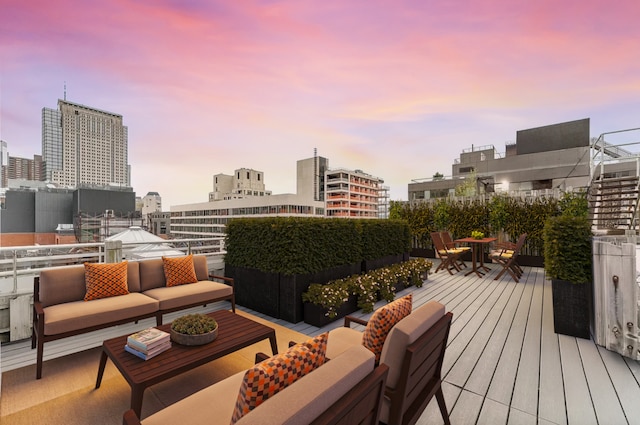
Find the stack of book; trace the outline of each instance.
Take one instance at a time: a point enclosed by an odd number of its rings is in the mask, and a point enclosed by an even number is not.
[[[126,345],[124,347],[126,351],[139,357],[145,360],[147,360],[169,349],[171,346],[170,334],[155,328],[149,328],[128,336]]]

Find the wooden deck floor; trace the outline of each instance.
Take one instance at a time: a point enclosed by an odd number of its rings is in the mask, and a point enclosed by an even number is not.
[[[452,424],[533,424],[609,425],[640,424],[640,363],[621,356],[596,345],[592,341],[554,334],[551,285],[541,268],[525,267],[523,279],[517,284],[509,277],[493,280],[499,271],[498,265],[490,265],[492,271],[483,279],[458,273],[452,276],[443,271],[430,275],[423,288],[408,288],[398,295],[413,293],[414,309],[430,300],[438,300],[454,313],[443,369],[443,389]],[[443,423],[434,399],[420,419],[418,425],[435,425]],[[342,324],[342,320],[320,329],[302,323],[288,327],[311,336]],[[370,316],[356,313],[360,318]],[[287,322],[275,321],[286,326]]]
[[[493,280],[498,271],[498,265],[490,265],[492,271],[483,279],[458,273],[452,276],[445,272],[431,274],[423,287],[406,289],[398,295],[413,293],[414,308],[430,300],[438,300],[454,313],[443,370],[443,388],[452,423],[457,425],[470,424],[599,424],[603,425],[640,424],[640,363],[626,358],[595,345],[592,341],[554,334],[550,280],[545,280],[544,269],[525,267],[523,279],[517,284],[509,277]],[[2,371],[34,362],[35,354],[26,341],[2,346]],[[294,325],[239,307],[243,310],[308,335],[313,335],[343,324],[339,320],[322,329],[302,323]],[[417,423],[421,425],[443,423],[434,400]],[[65,349],[78,351],[89,347],[70,347],[68,343]],[[99,346],[99,341],[83,342]],[[356,313],[360,318],[370,316]],[[54,351],[47,347],[45,353]]]

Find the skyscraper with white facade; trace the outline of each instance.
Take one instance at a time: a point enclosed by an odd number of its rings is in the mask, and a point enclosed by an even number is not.
[[[113,186],[130,187],[130,169],[128,163],[128,128],[124,125],[122,116],[90,107],[58,99],[58,109],[42,108],[42,151],[45,179],[64,187],[74,188],[82,185]]]

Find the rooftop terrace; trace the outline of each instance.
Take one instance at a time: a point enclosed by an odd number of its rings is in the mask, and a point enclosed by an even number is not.
[[[414,308],[432,299],[442,302],[454,315],[443,368],[443,390],[452,424],[640,424],[640,364],[596,345],[592,341],[554,334],[550,283],[541,268],[525,267],[523,278],[518,284],[508,277],[493,281],[499,270],[498,265],[491,265],[492,271],[484,278],[442,272],[431,274],[422,288],[411,287],[398,294],[413,293]],[[32,423],[55,407],[55,415],[46,416],[48,424],[95,423],[96,417],[87,412],[93,407],[100,409],[99,424],[120,424],[123,412],[128,408],[128,387],[116,371],[107,371],[100,390],[93,390],[98,363],[101,340],[142,328],[143,324],[131,324],[49,343],[45,347],[44,379],[35,381],[35,350],[31,350],[29,340],[2,345],[2,395],[0,399],[0,417],[3,425]],[[178,399],[223,377],[250,365],[250,356],[256,351],[269,352],[267,346],[256,345],[242,358],[229,356],[197,369],[185,379],[175,378],[145,392],[143,418],[162,407],[169,394]],[[317,334],[343,324],[340,320],[320,329],[303,323],[293,325],[240,307],[241,314],[252,314],[275,325],[280,347],[286,347],[287,339]],[[423,425],[443,423],[433,400],[417,424]],[[207,311],[229,307],[225,302],[199,309]],[[368,317],[358,311],[357,316]]]

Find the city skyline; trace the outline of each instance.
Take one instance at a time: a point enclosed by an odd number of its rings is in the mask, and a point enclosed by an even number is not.
[[[12,156],[28,158],[41,153],[41,109],[56,107],[58,98],[120,114],[129,130],[129,160],[132,170],[131,183],[138,196],[158,191],[165,211],[173,205],[207,202],[214,174],[229,174],[241,167],[264,171],[266,189],[276,193],[295,193],[296,160],[312,157],[314,148],[336,168],[358,169],[386,180],[392,200],[406,199],[408,182],[441,173],[449,176],[453,159],[470,146],[494,145],[499,153],[521,130],[590,117],[592,138],[606,132],[639,127],[640,87],[640,30],[636,21],[640,6],[629,0],[611,4],[604,1],[546,3],[402,1],[398,2],[335,1],[169,2],[119,2],[92,8],[76,0],[60,3],[0,1],[0,61],[0,134]]]

